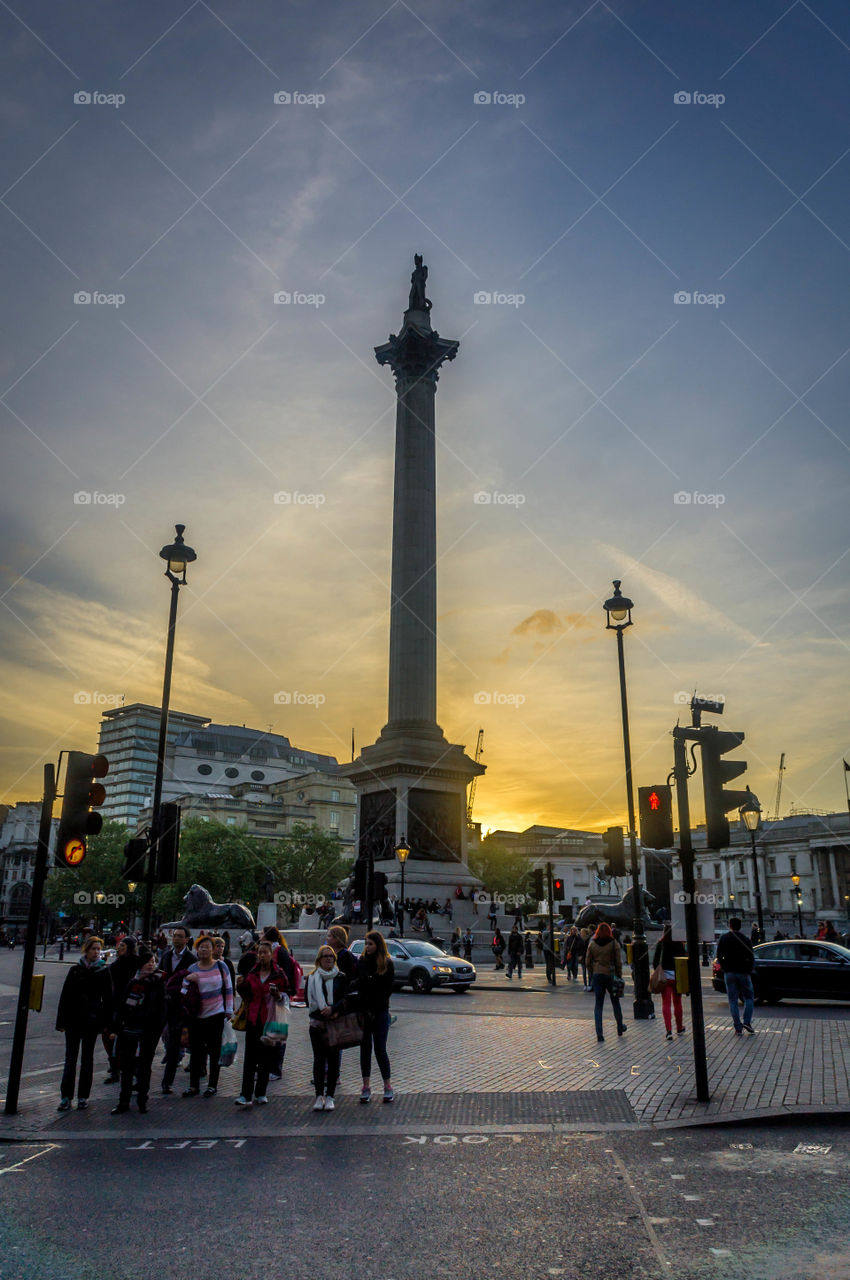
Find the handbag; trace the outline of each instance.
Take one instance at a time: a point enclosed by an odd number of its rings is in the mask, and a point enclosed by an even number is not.
[[[184,1014],[187,1019],[193,1019],[198,1017],[201,1011],[202,1003],[202,999],[200,989],[197,983],[193,982],[188,982],[186,992],[182,994],[182,1009]]]
[[[362,1042],[364,1033],[362,1016],[357,1013],[349,1013],[334,1019],[329,1019],[325,1027],[328,1047],[340,1050],[358,1045]]]
[[[231,1023],[226,1018],[223,1027],[219,1061],[219,1065],[223,1067],[228,1067],[232,1065],[235,1059],[237,1050],[237,1041],[235,1031]]]
[[[231,1019],[231,1025],[234,1031],[243,1032],[247,1030],[248,1022],[248,1013],[247,1006],[243,1000],[239,1008],[234,1014]]]
[[[610,992],[612,996],[619,999],[625,994],[625,981],[622,977],[612,973],[611,976],[611,988]]]
[[[657,994],[663,991],[667,981],[660,963],[651,971],[649,982],[649,988],[651,992]]]

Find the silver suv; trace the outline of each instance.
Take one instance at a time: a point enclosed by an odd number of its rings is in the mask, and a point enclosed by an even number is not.
[[[395,969],[395,984],[398,988],[409,985],[416,994],[426,994],[435,987],[445,987],[460,993],[466,992],[476,979],[476,971],[471,962],[447,954],[430,942],[415,940],[387,939],[387,948]],[[357,958],[363,954],[363,940],[357,940],[350,945],[350,950]]]

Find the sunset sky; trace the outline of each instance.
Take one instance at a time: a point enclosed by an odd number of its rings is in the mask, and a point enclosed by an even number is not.
[[[451,742],[486,741],[474,815],[488,828],[543,823],[596,830],[626,820],[615,644],[601,607],[616,577],[636,604],[626,646],[636,784],[663,782],[672,766],[671,730],[694,689],[726,698],[723,727],[746,732],[747,782],[772,811],[780,753],[787,753],[782,807],[843,808],[842,755],[847,755],[850,397],[850,8],[841,0],[587,2],[367,2],[74,4],[23,1],[3,8],[0,411],[6,449],[2,480],[2,800],[37,798],[44,764],[66,748],[94,750],[102,709],[160,697],[169,589],[157,553],[179,520],[198,555],[181,598],[172,707],[286,734],[296,744],[343,759],[375,739],[385,721],[394,418],[394,381],[372,350],[400,328],[415,251],[426,258],[434,328],[461,348],[438,382],[439,719]]]

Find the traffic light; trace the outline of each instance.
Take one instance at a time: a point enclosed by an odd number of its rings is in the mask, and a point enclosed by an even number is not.
[[[640,829],[641,842],[644,847],[650,849],[668,849],[673,847],[672,786],[664,785],[638,788]]]
[[[142,836],[131,839],[125,844],[124,853],[124,861],[121,874],[121,878],[127,881],[136,882],[144,880],[147,872],[146,860],[148,851],[148,841],[146,837]]]
[[[169,802],[162,804],[160,808],[159,837],[155,881],[161,884],[177,882],[181,810],[179,805]]]
[[[544,900],[545,896],[544,885],[544,874],[542,868],[536,868],[531,871],[531,878],[532,886],[531,891],[533,899],[538,903]]]
[[[606,852],[606,860],[604,869],[606,877],[613,878],[626,875],[624,843],[624,835],[622,827],[609,827],[602,837]]]
[[[362,902],[365,898],[366,894],[367,863],[365,859],[358,858],[354,865],[353,874],[352,886],[354,898]]]
[[[92,806],[102,805],[106,795],[103,785],[94,779],[103,778],[108,772],[108,759],[101,754],[91,755],[77,751],[69,751],[66,771],[63,800],[56,845],[56,859],[59,864],[71,868],[78,867],[86,856],[86,836],[96,834],[101,830],[103,819],[99,813],[91,812]]]
[[[559,902],[563,900],[564,892],[564,881],[559,878],[553,878],[553,902]]]
[[[724,791],[724,784],[746,771],[747,763],[743,761],[721,759],[725,754],[739,746],[744,741],[745,733],[721,730],[713,726],[704,726],[700,729],[704,798],[706,821],[706,846],[710,849],[721,849],[729,846],[729,825],[725,815],[729,811],[738,809],[749,800],[749,791]]]

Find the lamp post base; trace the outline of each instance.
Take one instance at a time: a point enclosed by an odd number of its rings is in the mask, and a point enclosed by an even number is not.
[[[649,989],[649,968],[648,949],[645,934],[636,932],[633,936],[632,951],[635,997],[633,1007],[633,1015],[636,1020],[655,1020],[654,1004]]]

